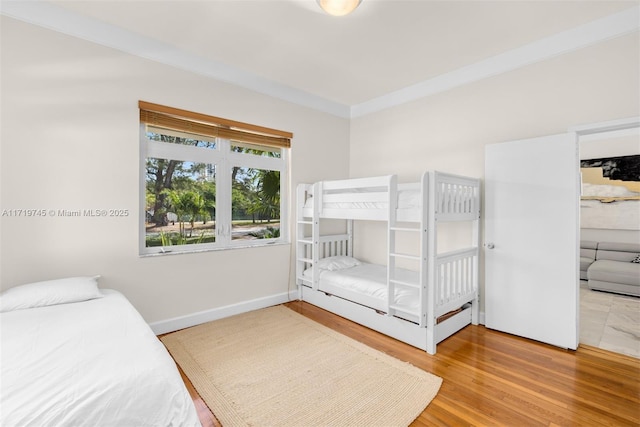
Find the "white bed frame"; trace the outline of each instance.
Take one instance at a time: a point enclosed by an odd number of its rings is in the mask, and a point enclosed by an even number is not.
[[[480,180],[439,172],[425,172],[418,183],[398,184],[396,175],[378,177],[318,182],[314,184],[300,184],[297,188],[297,236],[296,275],[300,299],[424,350],[435,355],[437,344],[470,323],[478,324],[478,277],[480,194]],[[387,222],[387,303],[384,312],[364,306],[354,298],[339,297],[319,289],[319,272],[314,268],[310,279],[302,274],[324,257],[342,255],[353,256],[353,220],[373,220]],[[446,253],[437,253],[437,223],[446,221],[470,221],[472,225],[472,243],[470,247]],[[414,259],[419,265],[419,283],[406,283],[395,279],[396,261],[401,258]],[[417,288],[419,293],[419,309],[413,311],[394,304],[395,287]],[[396,236],[402,233],[418,234],[420,241],[418,254],[396,253]],[[320,221],[326,218],[347,220],[347,233],[338,235],[320,235]],[[408,189],[418,190],[420,195],[420,207],[398,208],[398,193]],[[355,202],[356,206],[340,207]]]

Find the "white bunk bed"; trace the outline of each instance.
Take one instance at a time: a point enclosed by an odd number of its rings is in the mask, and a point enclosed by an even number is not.
[[[470,323],[478,324],[478,275],[480,196],[480,183],[478,179],[438,172],[425,172],[418,183],[398,184],[396,175],[301,184],[297,188],[297,236],[296,275],[300,299],[434,354],[438,343]],[[353,220],[385,221],[387,225],[387,266],[363,263],[353,258]],[[472,224],[471,246],[446,253],[437,253],[437,222],[466,221]],[[396,251],[397,235],[409,233],[419,236],[418,253],[409,254]],[[347,233],[338,235],[320,235],[321,219],[344,219],[347,223]],[[413,260],[418,266],[416,271],[399,268],[398,261],[402,259]]]

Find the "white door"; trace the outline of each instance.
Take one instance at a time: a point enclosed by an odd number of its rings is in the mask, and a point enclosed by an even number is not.
[[[566,348],[576,349],[578,344],[579,250],[579,201],[580,185],[577,136],[573,133],[488,145],[485,149],[485,320],[486,327]]]

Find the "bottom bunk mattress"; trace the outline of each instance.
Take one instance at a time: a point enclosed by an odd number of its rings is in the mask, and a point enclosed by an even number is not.
[[[319,290],[386,313],[387,307],[387,267],[382,265],[366,263],[350,257],[333,257],[323,259],[318,262]],[[420,306],[418,289],[396,284],[393,304],[397,305],[410,312],[419,312]],[[396,280],[408,283],[419,283],[419,272],[396,268]],[[304,278],[311,282],[314,268],[308,268],[303,273]],[[414,316],[407,316],[408,320],[415,320]]]
[[[0,425],[7,426],[135,426],[200,426],[195,408],[173,359],[140,315],[124,296],[116,291],[104,289],[91,299],[79,302],[63,303],[24,309],[14,309],[0,313],[2,343],[0,400],[1,404]]]

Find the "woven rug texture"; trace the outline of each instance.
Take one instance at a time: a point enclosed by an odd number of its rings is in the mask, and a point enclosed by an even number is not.
[[[442,379],[358,342],[307,318],[283,306],[275,306],[203,324],[163,336],[163,342],[203,399],[223,426],[293,426],[297,427],[328,426],[407,426],[420,415],[439,390]]]

